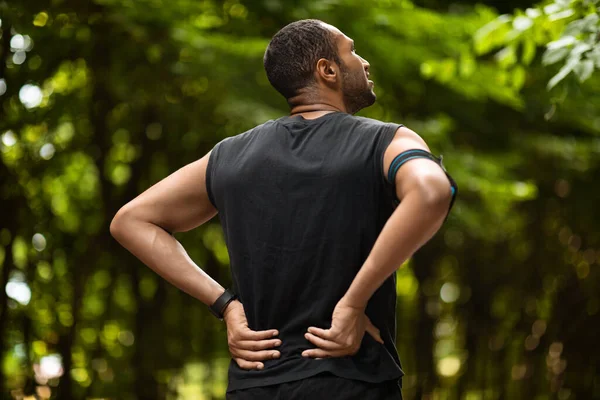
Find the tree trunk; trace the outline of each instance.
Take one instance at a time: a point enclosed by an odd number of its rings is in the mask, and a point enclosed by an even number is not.
[[[0,288],[0,360],[4,359],[6,347],[6,329],[8,325],[8,297],[5,290],[12,268],[13,257],[12,250],[12,237],[5,249],[5,255],[3,265],[1,265]],[[10,174],[3,162],[0,166],[0,197],[7,210],[14,210],[14,203],[11,198],[10,194],[5,192],[10,186],[8,182],[10,178]],[[0,59],[0,78],[5,77],[6,64],[5,60],[10,48],[10,34],[11,26],[7,24],[5,29],[0,31],[2,38],[0,45],[1,58]],[[0,215],[0,225],[9,231],[13,238],[15,232],[10,229],[18,225],[14,222],[14,213],[10,212],[2,212]],[[5,378],[2,373],[3,369],[0,367],[0,395],[6,393],[5,382]],[[0,103],[0,120],[2,120],[5,108],[3,107],[3,103]],[[6,99],[9,97],[5,96],[1,99]]]
[[[166,289],[166,281],[157,277],[157,289],[153,299],[150,301],[145,301],[140,290],[140,283],[142,275],[141,270],[147,267],[134,263],[132,268],[131,281],[134,292],[137,308],[135,316],[133,332],[136,342],[132,363],[133,368],[135,372],[134,388],[134,392],[139,400],[149,400],[159,398],[158,393],[158,385],[152,373],[154,367],[151,360],[159,358],[164,353],[165,345],[159,346],[160,350],[152,353],[152,358],[149,357],[150,353],[145,350],[156,346],[152,344],[157,326],[157,311],[165,301]]]
[[[420,399],[432,393],[437,384],[437,377],[433,357],[433,333],[435,320],[427,313],[427,303],[428,299],[421,289],[419,294],[418,303],[418,316],[416,340],[416,360],[418,379],[416,385],[416,399]],[[436,251],[432,245],[435,243],[431,243],[414,254],[413,258],[414,267],[413,270],[415,275],[419,282],[419,287],[422,288],[427,280],[432,277]]]
[[[6,335],[6,331],[9,319],[8,304],[8,297],[5,289],[9,279],[10,273],[12,269],[12,260],[13,256],[12,251],[12,241],[8,243],[5,249],[5,258],[1,270],[2,272],[0,280],[0,349],[0,360],[4,359],[6,348],[7,350]],[[0,393],[3,394],[7,392],[7,388],[5,386],[5,377],[3,376],[2,369],[0,369]]]

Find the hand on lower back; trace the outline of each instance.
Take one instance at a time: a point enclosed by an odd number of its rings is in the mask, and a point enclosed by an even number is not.
[[[327,329],[323,329],[315,327],[310,327],[304,337],[317,347],[313,349],[306,350],[301,354],[306,357],[316,358],[339,357],[357,354],[365,332],[369,333],[378,343],[383,343],[379,331],[371,322],[365,314],[364,309],[354,307],[347,305],[340,300],[333,311],[331,328]]]
[[[265,367],[262,361],[280,358],[280,352],[273,349],[280,345],[281,341],[275,338],[278,334],[277,330],[254,331],[249,328],[242,302],[234,301],[227,306],[224,315],[224,319],[227,326],[228,346],[233,359],[234,359],[240,368],[248,370],[259,370]]]

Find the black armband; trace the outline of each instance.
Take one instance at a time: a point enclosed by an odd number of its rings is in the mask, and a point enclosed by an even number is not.
[[[451,185],[451,193],[452,197],[448,212],[451,210],[458,192],[458,187],[456,183],[446,170],[442,162],[442,155],[438,158],[429,152],[421,149],[410,149],[412,150],[407,150],[401,153],[393,159],[389,167],[387,179],[390,184],[395,185],[395,178],[398,171],[403,164],[410,160],[418,158],[423,158],[432,160],[440,166],[446,175]]]

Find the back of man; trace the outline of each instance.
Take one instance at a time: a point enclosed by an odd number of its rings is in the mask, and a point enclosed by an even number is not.
[[[286,98],[291,114],[219,143],[209,154],[171,174],[122,207],[111,222],[111,233],[125,248],[169,282],[209,306],[210,313],[225,321],[232,362],[229,369],[228,400],[358,399],[365,400],[401,400],[398,384],[402,373],[395,347],[395,297],[394,272],[441,227],[456,194],[456,187],[422,139],[408,128],[352,116],[358,111],[373,104],[376,99],[369,63],[356,53],[353,40],[336,28],[317,20],[301,20],[288,25],[275,34],[265,52],[264,65],[270,84]],[[219,213],[230,254],[234,291],[227,290],[198,267],[171,233],[193,230]]]
[[[394,209],[392,191],[383,176],[383,155],[399,126],[334,111],[312,120],[298,116],[281,118],[264,124],[241,135],[226,139],[215,147],[209,160],[206,179],[208,195],[219,213],[230,256],[234,289],[244,307],[250,328],[254,330],[277,329],[282,342],[279,359],[266,361],[261,371],[246,371],[232,361],[229,372],[229,391],[284,383],[326,372],[345,378],[375,383],[399,379],[403,375],[395,348],[395,277],[390,277],[372,297],[365,312],[381,333],[384,344],[379,343],[369,335],[365,335],[358,353],[348,357],[321,359],[302,357],[302,351],[314,347],[304,336],[308,326],[330,327],[333,309],[347,290],[372,248],[382,228]]]

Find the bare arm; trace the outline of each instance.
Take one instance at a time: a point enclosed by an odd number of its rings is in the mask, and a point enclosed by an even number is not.
[[[165,230],[173,233],[187,231],[199,226],[212,218],[217,212],[209,200],[206,188],[205,179],[209,153],[201,159],[182,168],[156,184],[122,207],[115,216],[109,229],[114,238],[151,269],[175,286],[209,306],[225,291],[222,287],[196,265],[179,242]]]
[[[309,327],[305,336],[316,348],[305,350],[301,355],[314,358],[339,357],[354,354],[358,351],[365,331],[382,343],[378,329],[373,326],[364,313],[368,302],[373,294],[383,283],[407,259],[435,234],[445,219],[452,196],[450,183],[441,167],[430,160],[417,158],[409,161],[400,168],[395,178],[396,194],[400,203],[389,219],[378,237],[372,250],[345,294],[333,311],[331,329]],[[398,129],[394,138],[384,154],[384,175],[387,175],[391,163],[396,156],[407,150],[416,149],[429,150],[424,141],[415,132],[403,127]]]
[[[165,230],[173,233],[191,230],[206,222],[216,215],[217,211],[209,200],[206,188],[206,171],[210,153],[201,159],[182,168],[153,186],[121,208],[113,219],[110,228],[111,233],[116,240],[155,272],[175,286],[209,306],[224,292],[224,288],[196,265],[179,242]],[[227,325],[228,342],[231,355],[242,369],[261,369],[265,366],[261,361],[279,357],[280,353],[272,348],[281,345],[280,340],[273,338],[278,334],[277,330],[254,331],[249,328],[243,306],[239,301],[232,301],[224,311],[224,318]]]
[[[399,170],[395,178],[396,192],[400,204],[389,219],[380,234],[372,250],[341,301],[352,307],[365,308],[369,299],[390,275],[394,272],[438,231],[446,216],[451,199],[450,183],[443,170],[431,160],[423,159],[414,159],[403,165]],[[410,149],[421,149],[430,151],[424,141],[415,133],[408,128],[402,127],[397,132],[395,137],[387,149],[384,158],[384,172],[386,176],[391,162],[398,154]]]

